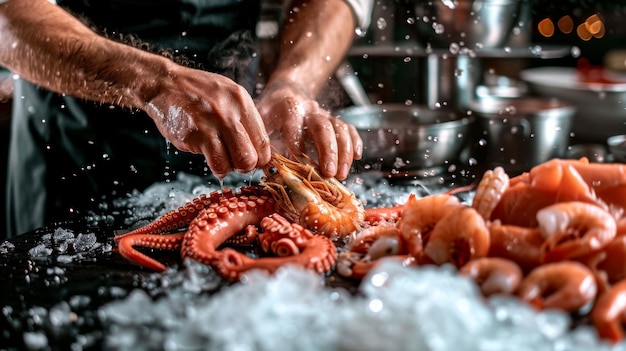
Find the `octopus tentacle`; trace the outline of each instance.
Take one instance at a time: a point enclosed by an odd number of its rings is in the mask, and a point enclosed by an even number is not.
[[[227,240],[250,225],[260,223],[263,218],[274,212],[274,200],[264,195],[260,197],[254,196],[242,196],[222,199],[219,207],[202,210],[191,223],[184,237],[181,252],[183,258],[188,257],[205,264],[212,264],[219,256],[217,248]]]
[[[277,254],[284,255],[286,251],[281,252],[282,245],[271,245],[275,243],[283,243],[288,240],[292,242],[290,246],[293,250],[293,255],[277,257],[264,257],[255,259],[247,256],[235,250],[227,248],[221,251],[221,257],[215,262],[215,266],[220,274],[229,279],[239,279],[244,272],[254,269],[260,269],[272,273],[285,264],[294,264],[304,268],[313,270],[321,274],[331,269],[336,261],[336,246],[328,237],[321,235],[315,235],[300,225],[290,223],[283,217],[275,213],[262,220],[261,227],[268,232],[259,234],[259,240],[270,250],[278,251]]]
[[[162,250],[175,250],[179,248],[183,239],[183,233],[178,233],[174,234],[157,235],[143,234],[126,234],[115,238],[115,240],[118,244],[117,251],[128,260],[141,266],[157,271],[165,271],[166,269],[165,265],[135,249],[134,246],[144,247]]]

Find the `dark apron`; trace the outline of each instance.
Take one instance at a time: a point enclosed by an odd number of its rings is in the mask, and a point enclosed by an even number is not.
[[[178,151],[161,136],[150,118],[142,112],[102,105],[52,93],[19,79],[15,85],[7,183],[7,215],[8,237],[24,233],[51,223],[83,216],[107,199],[118,198],[135,189],[141,191],[155,182],[174,179],[177,171],[203,175],[209,175],[203,156]],[[89,25],[113,38],[119,38],[126,34],[133,34],[136,39],[149,43],[152,51],[169,50],[182,62],[189,62],[181,57],[189,58],[195,67],[226,74],[241,82],[240,78],[248,77],[239,68],[221,67],[223,53],[231,55],[238,50],[243,33],[252,33],[258,16],[259,2],[247,0],[192,1],[136,0],[63,1],[57,3],[87,21]],[[216,46],[220,49],[211,51]]]

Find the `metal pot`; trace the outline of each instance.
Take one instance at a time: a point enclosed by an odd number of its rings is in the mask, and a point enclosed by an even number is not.
[[[502,166],[510,173],[518,173],[529,169],[533,166],[557,157],[566,157],[572,121],[575,109],[572,105],[555,99],[532,97],[521,97],[509,99],[484,99],[474,102],[471,107],[477,117],[477,139],[473,155],[477,160],[488,163],[492,166]]]
[[[382,105],[360,106],[350,107],[336,112],[339,118],[355,126],[363,141],[364,146],[363,159],[358,162],[375,169],[423,169],[441,166],[459,161],[463,150],[468,146],[471,139],[471,128],[474,118],[470,116],[462,116],[457,112],[445,109],[430,109],[424,106],[410,106],[399,104],[384,104]]]
[[[501,49],[509,42],[510,35],[520,16],[520,0],[471,0],[437,1],[420,0],[416,2],[415,12],[418,20],[416,24],[419,37],[424,40],[426,45],[430,45],[434,48],[448,48],[454,44],[472,49],[479,48],[490,49],[494,48]]]

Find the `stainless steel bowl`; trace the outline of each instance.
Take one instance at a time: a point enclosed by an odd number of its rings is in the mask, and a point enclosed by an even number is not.
[[[510,99],[485,99],[477,101],[471,107],[477,117],[477,140],[472,155],[479,161],[488,163],[492,166],[498,165],[504,167],[509,173],[518,173],[529,169],[533,166],[556,157],[565,157],[568,149],[572,119],[576,109],[570,104],[555,99],[532,97],[523,97]]]
[[[531,91],[538,95],[556,98],[570,103],[575,106],[577,111],[575,115],[572,130],[574,136],[581,141],[596,143],[605,143],[607,138],[613,135],[626,133],[626,111],[624,104],[626,100],[626,83],[585,83],[580,81],[575,68],[569,67],[539,67],[523,70],[520,74],[521,78],[527,82]]]
[[[453,43],[472,49],[498,49],[502,48],[508,43],[511,33],[519,18],[520,6],[520,0],[450,0],[444,1],[418,0],[415,7],[415,11],[417,19],[416,24],[419,38],[434,48],[449,48]]]
[[[382,104],[384,105],[357,106],[344,109],[336,112],[338,117],[356,127],[364,143],[363,159],[359,163],[378,169],[424,169],[434,167],[443,166],[460,160],[462,151],[468,147],[471,140],[473,117],[463,116],[456,112],[445,109],[430,109],[424,106],[410,106],[399,104]]]

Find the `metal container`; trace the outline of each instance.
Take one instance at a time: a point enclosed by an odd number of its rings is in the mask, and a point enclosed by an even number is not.
[[[360,106],[350,107],[336,112],[338,117],[356,127],[363,141],[364,146],[363,159],[358,162],[375,169],[423,169],[441,166],[459,161],[463,150],[469,146],[474,118],[470,116],[463,116],[456,112],[446,109],[431,109],[424,106],[410,106],[399,104],[384,104],[382,105]]]
[[[420,39],[433,48],[448,48],[454,44],[471,49],[500,49],[506,46],[520,15],[520,0],[464,0],[444,1],[418,0],[415,6],[417,32]]]
[[[477,138],[472,156],[481,162],[488,163],[490,167],[501,166],[511,173],[517,173],[527,170],[536,165],[556,157],[565,157],[568,149],[572,119],[576,109],[570,104],[555,99],[532,97],[523,97],[510,99],[483,99],[472,103],[472,109],[477,117]]]
[[[623,105],[626,100],[626,80],[622,83],[586,83],[579,80],[576,68],[568,67],[539,67],[525,70],[520,73],[521,78],[527,82],[531,91],[538,95],[556,98],[570,103],[576,107],[577,111],[575,115],[572,131],[574,136],[582,142],[605,143],[607,138],[616,134],[626,134],[626,110]]]

